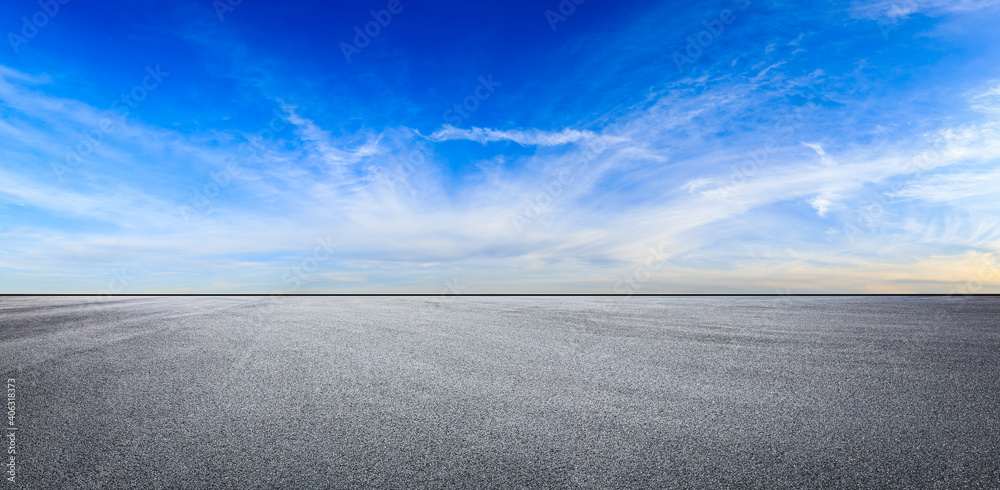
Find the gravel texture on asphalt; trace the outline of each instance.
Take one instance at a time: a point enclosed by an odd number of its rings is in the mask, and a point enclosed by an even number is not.
[[[863,487],[1000,488],[1000,298],[887,297],[676,297],[654,298],[424,297],[167,297],[97,298],[0,297],[0,376],[16,379],[17,479],[11,488],[92,488],[265,487],[304,488],[469,487]]]

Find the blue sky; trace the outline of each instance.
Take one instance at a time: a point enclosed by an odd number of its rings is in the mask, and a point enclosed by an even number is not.
[[[0,9],[5,42],[0,52],[0,293],[629,293],[1000,292],[1000,166],[1000,2],[976,0],[814,2],[734,1],[705,2],[587,1],[479,2],[364,1],[354,2],[177,1],[145,4],[111,1],[7,1]]]

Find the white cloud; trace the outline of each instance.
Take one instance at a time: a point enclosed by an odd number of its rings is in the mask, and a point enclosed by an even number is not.
[[[695,192],[696,190],[711,184],[709,180],[702,178],[698,178],[687,183],[680,187],[682,190],[686,190],[689,192]]]
[[[446,124],[443,128],[431,134],[429,138],[434,141],[442,141],[463,139],[483,143],[501,141],[511,141],[521,145],[554,146],[596,139],[598,135],[591,131],[585,131],[570,129],[566,129],[556,132],[537,130],[500,130],[485,128],[460,129]],[[613,138],[612,142],[620,142],[626,140],[618,138]]]
[[[315,274],[307,276],[307,281],[312,282],[332,282],[355,283],[362,283],[366,281],[366,278],[360,277],[346,276],[334,273],[324,273],[322,274]]]
[[[832,202],[823,197],[817,196],[809,201],[809,204],[817,210],[818,215],[822,217],[825,216]]]
[[[836,165],[836,163],[825,151],[822,145],[818,143],[813,143],[801,142],[801,144],[815,151],[820,157],[822,164],[827,165]]]
[[[949,13],[966,13],[989,9],[994,9],[1000,6],[1000,1],[994,0],[878,0],[858,3],[852,9],[852,13],[858,17],[880,20],[886,20],[890,22],[898,22],[915,13],[921,12],[933,15],[941,15]]]
[[[974,110],[990,113],[1000,113],[1000,84],[983,93],[971,98],[970,105]]]
[[[282,108],[288,112],[288,121],[293,124],[301,140],[307,144],[313,152],[314,156],[324,163],[331,166],[351,165],[356,164],[369,157],[377,155],[380,150],[378,136],[359,134],[362,139],[361,143],[347,148],[343,144],[335,143],[329,133],[320,129],[313,121],[299,115],[294,107],[286,106]]]
[[[986,204],[996,209],[1000,209],[1000,171],[994,169],[984,171],[943,174],[936,174],[925,177],[911,183],[901,190],[893,194],[894,197],[916,199],[935,203],[960,204],[968,205],[972,201],[985,200]]]
[[[732,245],[723,261],[739,257],[752,243],[730,242],[731,231],[779,233],[788,225],[753,214],[783,200],[806,201],[828,220],[855,204],[857,190],[892,178],[995,157],[998,153],[996,127],[972,125],[941,131],[953,144],[937,151],[921,170],[908,165],[930,142],[917,139],[886,148],[848,147],[831,155],[808,135],[790,137],[772,153],[769,162],[732,191],[729,201],[706,199],[710,186],[729,181],[732,166],[744,162],[746,149],[761,145],[758,133],[734,141],[733,148],[714,144],[719,123],[749,108],[767,106],[768,99],[753,95],[760,86],[750,83],[707,90],[672,87],[651,104],[625,112],[601,132],[567,128],[559,131],[441,128],[426,139],[406,127],[337,137],[294,108],[289,108],[290,144],[264,143],[257,162],[242,162],[242,171],[211,205],[219,212],[203,220],[184,224],[174,212],[188,197],[186,186],[172,196],[148,182],[136,183],[130,170],[101,173],[94,181],[79,179],[64,187],[27,175],[23,169],[48,161],[6,148],[5,157],[20,159],[0,176],[8,187],[0,189],[0,201],[47,210],[56,216],[105,220],[113,229],[82,226],[67,230],[39,225],[17,226],[3,246],[13,252],[0,261],[0,267],[40,273],[128,263],[153,278],[162,266],[178,272],[176,281],[201,284],[204,277],[231,279],[216,283],[280,286],[282,272],[310,253],[316,239],[333,233],[342,245],[336,257],[308,279],[377,290],[429,288],[428,292],[440,291],[439,277],[465,273],[463,280],[489,291],[506,285],[521,291],[526,280],[539,287],[570,282],[582,288],[610,288],[619,272],[644,262],[647,245],[668,241],[672,255],[724,242]],[[107,161],[94,162],[100,169],[114,169],[135,154],[156,155],[168,150],[203,175],[190,188],[210,182],[209,174],[224,167],[239,139],[222,136],[211,142],[133,123],[104,145]],[[434,146],[452,140],[509,141],[546,150],[500,163],[488,177],[470,174],[458,189],[446,189],[441,170],[445,165]],[[65,104],[39,93],[15,108],[45,120],[63,138],[73,138],[80,125],[74,118],[93,119],[101,111],[78,103]],[[919,180],[900,196],[925,199],[967,192],[971,175],[955,178],[947,190]],[[815,278],[822,269],[776,275],[750,260],[741,276],[718,280],[753,282],[754,272],[776,278]],[[519,235],[510,219],[541,197],[546,199],[539,216]],[[39,149],[50,135],[11,125],[0,129],[5,139],[34,138]],[[800,140],[820,156],[825,165],[803,164]],[[568,171],[571,179],[553,186],[561,171]],[[277,257],[247,260],[246,256],[276,253]],[[603,151],[589,151],[589,144],[603,141]],[[676,281],[692,271],[672,270]],[[249,262],[268,263],[267,267],[241,267]],[[416,151],[421,159],[403,168]],[[166,287],[172,282],[150,283],[145,287]],[[22,94],[15,83],[7,94]]]

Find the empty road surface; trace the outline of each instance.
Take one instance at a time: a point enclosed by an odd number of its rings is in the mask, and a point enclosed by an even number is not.
[[[679,487],[1000,487],[1000,298],[861,297],[769,298],[296,297],[129,297],[98,301],[94,298],[0,297],[0,370],[14,404],[13,428],[5,417],[3,447],[16,446],[15,482],[3,481],[7,488],[146,488]]]

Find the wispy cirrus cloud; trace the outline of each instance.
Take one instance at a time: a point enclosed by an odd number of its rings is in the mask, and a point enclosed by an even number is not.
[[[853,13],[858,16],[873,19],[887,19],[891,21],[896,21],[916,13],[926,13],[932,15],[942,15],[948,13],[964,13],[995,9],[1000,8],[1000,2],[994,0],[878,0],[877,1],[857,2],[853,8]]]
[[[293,109],[285,108],[295,141],[270,142],[261,161],[243,170],[217,216],[176,231],[165,225],[178,222],[167,200],[137,190],[101,199],[32,183],[15,174],[5,174],[6,181],[19,184],[4,191],[10,201],[63,214],[105,220],[123,231],[74,233],[78,252],[100,247],[137,265],[159,254],[183,254],[199,274],[223,274],[229,259],[207,267],[189,243],[197,243],[201,255],[221,254],[234,257],[258,254],[294,256],[295,245],[333,229],[343,244],[338,270],[312,276],[305,289],[336,283],[389,287],[399,268],[427,270],[413,276],[417,283],[431,271],[470,268],[491,278],[487,284],[516,284],[518,275],[532,270],[567,271],[583,265],[590,271],[576,283],[604,287],[600,281],[635,259],[635,244],[668,240],[679,254],[722,238],[731,220],[782,201],[803,199],[825,216],[860,188],[909,172],[904,154],[863,155],[865,147],[830,156],[819,144],[803,144],[822,158],[812,169],[790,139],[771,164],[725,201],[714,199],[706,188],[726,175],[713,173],[727,168],[725,156],[685,184],[666,169],[693,166],[705,161],[703,153],[686,154],[682,149],[692,134],[663,132],[664,128],[679,128],[710,111],[728,110],[711,102],[752,88],[736,85],[691,101],[688,109],[679,108],[670,94],[659,103],[620,116],[621,124],[606,127],[604,133],[582,130],[546,131],[442,128],[430,137],[440,145],[454,140],[505,141],[548,147],[571,145],[558,152],[534,153],[520,157],[526,162],[503,170],[494,181],[469,182],[460,195],[449,195],[439,173],[442,156],[424,146],[420,133],[406,129],[366,132],[336,137]],[[549,210],[548,225],[521,237],[510,232],[508,217],[516,208],[518,195],[530,194],[540,178],[558,168],[573,168],[577,180],[566,188],[564,202]],[[945,130],[955,144],[933,167],[991,157],[989,128],[968,127]],[[145,138],[153,152],[165,141],[181,142],[209,173],[240,140],[232,138],[229,149],[190,138],[136,125],[126,131],[151,131]],[[586,203],[618,198],[608,182],[628,182],[636,202],[604,211]],[[70,260],[76,255],[63,242],[40,239],[33,244]],[[421,155],[418,164],[400,176],[398,164],[416,151]],[[602,152],[582,157],[585,143],[604,137]],[[256,268],[258,276],[281,270],[272,257]],[[258,200],[279,204],[271,209],[250,204]],[[766,102],[743,96],[744,105]],[[663,274],[651,284],[671,284]],[[843,161],[840,165],[822,164],[833,157]],[[122,150],[109,140],[108,152]],[[259,278],[246,284],[268,284]]]
[[[986,91],[971,98],[970,103],[971,108],[978,111],[995,114],[1000,113],[1000,85],[996,85]]]
[[[591,131],[568,129],[564,129],[560,131],[524,130],[501,130],[486,128],[461,129],[449,125],[445,126],[431,134],[429,138],[434,141],[466,140],[484,143],[502,141],[510,141],[522,145],[555,146],[595,139],[598,135]],[[619,137],[614,137],[611,142],[625,141]]]
[[[58,176],[50,167],[109,113],[100,98],[35,70],[0,69],[0,231],[0,276],[7,291],[96,291],[105,287],[109,270],[133,270],[132,292],[265,292],[284,287],[320,244],[334,239],[339,247],[294,286],[302,292],[441,292],[443,281],[460,277],[463,292],[612,292],[619,279],[649,261],[649,247],[663,247],[662,266],[643,280],[644,292],[878,292],[945,291],[997,244],[994,175],[1000,137],[993,119],[996,73],[965,82],[936,80],[927,73],[947,72],[934,52],[923,50],[919,70],[851,36],[872,31],[860,18],[992,7],[982,2],[922,2],[887,13],[874,3],[843,13],[828,6],[766,7],[784,28],[772,30],[764,19],[730,26],[682,77],[657,55],[687,42],[670,33],[702,30],[702,12],[663,7],[614,31],[590,29],[523,72],[501,62],[511,56],[494,58],[505,84],[469,119],[470,129],[440,124],[441,112],[469,89],[460,69],[392,68],[390,77],[379,71],[377,47],[350,71],[330,73],[300,57],[259,59],[264,49],[240,37],[236,16],[219,36],[207,28],[181,36],[201,58],[178,73],[209,73],[199,84],[178,80],[178,116],[163,106],[120,122],[74,171]],[[848,236],[845,231],[873,201],[885,209],[863,235]],[[184,219],[193,197],[206,200],[211,212]],[[200,96],[202,87],[221,80],[237,82]],[[962,100],[938,101],[939,93],[975,94]],[[530,227],[513,225],[530,213]],[[669,32],[652,21],[671,22]],[[549,70],[552,80],[534,79]]]

